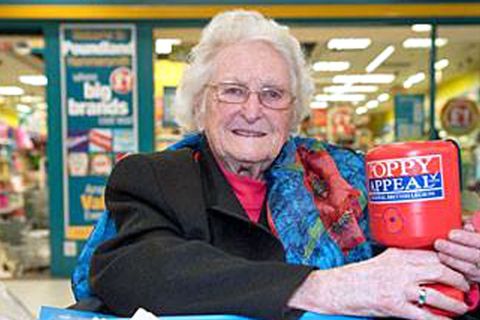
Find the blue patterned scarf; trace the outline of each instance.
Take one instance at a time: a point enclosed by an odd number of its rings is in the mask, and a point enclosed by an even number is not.
[[[285,249],[287,262],[294,264],[300,264],[314,266],[321,269],[327,269],[353,262],[368,259],[372,254],[369,238],[366,204],[366,189],[364,161],[362,156],[350,150],[337,147],[309,138],[294,137],[287,142],[282,149],[280,154],[265,175],[267,183],[269,215],[273,221],[274,228]],[[359,191],[359,203],[362,213],[357,217],[350,215],[342,215],[332,223],[326,223],[328,219],[323,219],[315,200],[315,194],[306,186],[305,179],[306,170],[304,163],[299,163],[297,157],[299,149],[305,149],[313,153],[323,152],[332,159],[342,178],[355,189]],[[198,149],[202,135],[193,135],[171,146],[170,149],[176,150],[185,147]],[[344,245],[346,238],[352,237],[352,229],[361,234],[359,239],[350,244]]]

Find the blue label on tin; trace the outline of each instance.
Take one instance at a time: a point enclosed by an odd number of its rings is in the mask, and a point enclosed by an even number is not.
[[[444,189],[442,165],[440,155],[429,155],[404,158],[373,161],[368,161],[367,166],[369,201],[376,203],[413,202],[417,201],[436,200],[444,199]]]

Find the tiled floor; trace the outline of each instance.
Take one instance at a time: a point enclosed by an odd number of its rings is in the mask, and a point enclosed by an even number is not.
[[[72,304],[74,300],[70,288],[70,281],[67,279],[46,279],[43,278],[39,279],[11,280],[2,280],[3,284],[7,287],[11,294],[17,298],[30,312],[34,317],[38,316],[39,309],[42,305],[46,306],[65,307]]]

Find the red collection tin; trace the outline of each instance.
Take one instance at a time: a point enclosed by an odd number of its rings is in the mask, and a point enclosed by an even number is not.
[[[459,149],[453,141],[428,141],[395,143],[379,146],[366,153],[366,167],[369,198],[368,204],[370,217],[372,237],[381,244],[392,247],[411,248],[430,248],[437,238],[446,238],[450,230],[462,227],[459,161]]]
[[[368,152],[366,156],[366,163],[368,198],[368,204],[372,237],[380,244],[391,247],[432,249],[435,240],[441,238],[447,238],[449,230],[462,228],[459,149],[454,141],[439,141],[410,142],[386,144],[375,148]],[[450,297],[463,301],[468,305],[470,310],[475,309],[480,300],[478,287],[475,283],[466,294],[455,288],[440,284],[429,284],[428,287],[435,289]],[[454,313],[426,306],[434,313],[447,316],[454,316]]]

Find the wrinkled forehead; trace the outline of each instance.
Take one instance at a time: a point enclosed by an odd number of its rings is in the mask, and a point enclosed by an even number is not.
[[[213,61],[213,72],[211,82],[217,82],[232,81],[251,86],[276,86],[286,88],[290,88],[290,74],[289,65],[281,53],[268,42],[259,40],[251,40],[233,44],[225,47],[220,50]]]

